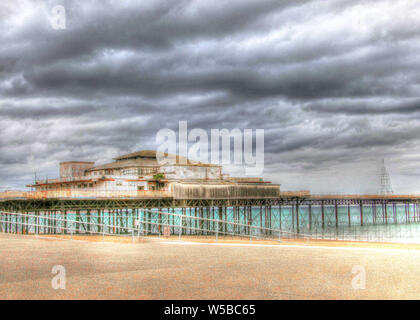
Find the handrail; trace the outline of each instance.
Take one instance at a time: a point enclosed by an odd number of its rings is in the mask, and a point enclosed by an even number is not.
[[[60,198],[158,198],[171,197],[171,193],[166,190],[134,190],[116,191],[112,190],[98,191],[88,191],[65,189],[67,190],[55,191],[21,191],[14,191],[0,192],[0,199],[17,199],[21,198],[26,199],[37,199]]]

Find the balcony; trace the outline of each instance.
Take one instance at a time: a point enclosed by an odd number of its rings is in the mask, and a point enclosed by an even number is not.
[[[89,176],[81,176],[79,177],[58,178],[54,179],[36,180],[36,181],[35,185],[54,184],[65,183],[72,182],[76,182],[80,181],[80,182],[92,180],[93,177]]]

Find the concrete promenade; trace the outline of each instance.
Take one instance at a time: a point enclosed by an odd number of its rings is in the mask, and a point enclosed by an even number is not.
[[[137,243],[128,243],[37,239],[32,236],[0,234],[0,299],[420,299],[420,245],[386,245],[312,242],[308,243],[254,244],[244,241],[239,243],[223,242],[208,244],[192,242],[181,243],[171,240],[148,241]],[[50,282],[54,276],[51,271],[54,265],[63,265],[66,271],[66,290],[54,290]],[[362,266],[366,271],[366,289],[353,289],[352,283],[354,266]]]

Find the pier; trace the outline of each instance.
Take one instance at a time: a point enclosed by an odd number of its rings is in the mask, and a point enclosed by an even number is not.
[[[383,227],[416,225],[420,220],[420,195],[312,195],[306,192],[282,192],[279,197],[241,198],[224,198],[216,199],[193,198],[181,199],[165,195],[164,197],[128,197],[124,194],[119,197],[55,198],[36,198],[34,194],[27,193],[26,197],[3,198],[0,202],[0,231],[10,233],[35,234],[88,234],[146,236],[150,235],[167,236],[198,236],[217,237],[221,236],[244,237],[252,239],[316,238],[356,240],[364,232],[368,238],[370,233],[375,232],[377,240],[382,239]]]

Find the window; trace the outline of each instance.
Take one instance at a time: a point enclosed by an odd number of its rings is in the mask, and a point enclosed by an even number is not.
[[[127,168],[129,169],[124,169],[123,172],[124,175],[140,175],[141,173],[141,169],[137,168]]]
[[[141,175],[151,175],[159,172],[159,168],[153,167],[152,168],[148,167],[142,167],[144,168],[139,168],[138,170],[138,174]]]

